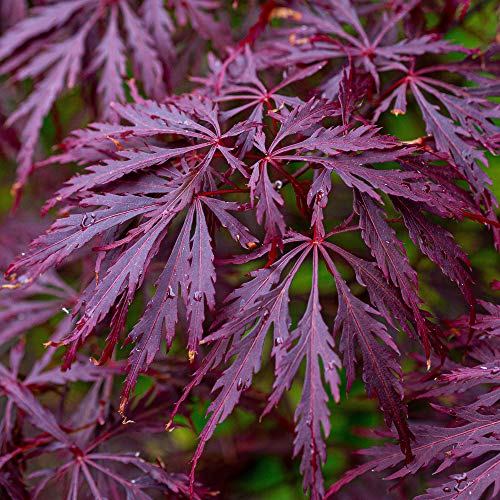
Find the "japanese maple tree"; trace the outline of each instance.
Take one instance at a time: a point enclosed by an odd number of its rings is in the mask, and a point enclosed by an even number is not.
[[[63,498],[208,498],[225,486],[211,472],[233,467],[215,453],[213,443],[231,439],[232,453],[245,465],[257,453],[297,458],[304,493],[315,499],[366,496],[385,489],[377,472],[396,482],[389,494],[405,498],[494,498],[500,493],[499,362],[500,310],[494,301],[500,286],[490,273],[482,274],[470,262],[471,245],[460,240],[461,228],[474,228],[497,263],[500,235],[496,201],[487,168],[500,146],[499,43],[466,48],[453,35],[489,2],[404,0],[392,2],[340,0],[221,2],[206,0],[19,0],[1,3],[0,72],[4,76],[0,112],[5,119],[0,145],[7,158],[16,156],[11,215],[2,223],[4,278],[0,295],[2,356],[0,366],[1,430],[0,491],[10,498],[42,498],[51,487]],[[384,442],[358,453],[369,459],[343,458],[354,466],[341,477],[326,473],[337,441],[336,422],[349,395],[356,400],[373,400],[373,413],[384,427],[359,432]],[[176,439],[176,431],[198,435],[197,445],[184,449]],[[238,414],[251,420],[249,435],[242,439]],[[275,431],[278,451],[267,445]],[[349,484],[361,475],[367,483]],[[231,486],[220,497],[232,498]]]

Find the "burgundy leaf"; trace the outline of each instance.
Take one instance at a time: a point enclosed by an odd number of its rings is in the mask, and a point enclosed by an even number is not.
[[[402,215],[410,236],[420,250],[439,266],[443,273],[458,285],[467,300],[471,305],[474,301],[471,289],[472,281],[469,271],[470,265],[466,255],[455,242],[451,234],[439,226],[429,221],[421,212],[413,202],[399,199],[394,201],[395,206]]]
[[[323,386],[322,376],[329,385],[336,402],[339,402],[339,390],[340,380],[336,371],[341,367],[340,360],[333,350],[333,339],[322,317],[319,300],[318,279],[318,252],[316,247],[313,252],[313,269],[312,286],[306,310],[295,330],[291,332],[285,344],[282,338],[275,338],[275,350],[286,349],[286,353],[279,356],[276,365],[276,376],[273,393],[270,397],[265,413],[278,403],[284,391],[290,388],[300,366],[305,358],[306,362],[306,372],[302,394],[295,416],[297,433],[294,443],[294,455],[302,452],[301,471],[304,476],[304,491],[310,488],[312,498],[320,498],[324,493],[321,465],[326,461],[326,448],[322,438],[321,426],[326,437],[330,430],[329,411],[326,404],[329,398]]]
[[[380,315],[376,310],[354,297],[338,272],[326,250],[321,248],[322,254],[325,259],[330,273],[334,276],[338,291],[339,307],[335,321],[334,334],[341,332],[341,336],[339,346],[342,353],[347,375],[347,389],[351,387],[355,377],[355,344],[359,346],[363,361],[363,377],[369,395],[378,397],[388,425],[394,424],[399,434],[401,450],[405,455],[408,462],[412,457],[411,444],[412,435],[407,422],[407,411],[403,401],[403,391],[401,380],[402,371],[391,350],[399,353],[393,340],[387,332],[386,327],[371,315]],[[378,339],[382,340],[390,349],[379,343]]]

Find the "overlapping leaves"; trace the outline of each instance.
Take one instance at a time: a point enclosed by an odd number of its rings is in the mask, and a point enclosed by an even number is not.
[[[72,89],[80,83],[86,85],[97,80],[93,106],[103,118],[116,122],[116,114],[109,104],[126,100],[124,81],[127,77],[127,63],[132,63],[134,77],[142,86],[147,95],[162,100],[171,85],[172,70],[177,58],[173,42],[174,24],[162,0],[145,0],[141,3],[130,0],[109,1],[105,0],[62,0],[33,8],[27,17],[12,26],[0,40],[0,73],[9,75],[13,81],[31,79],[35,82],[33,90],[7,120],[7,124],[24,123],[21,130],[22,146],[18,154],[17,189],[21,188],[33,168],[34,155],[43,121],[60,95],[67,89]],[[175,2],[174,11],[180,24],[186,25],[188,17],[196,30],[207,38],[223,40],[224,32],[205,10],[206,4],[190,2],[188,8],[181,2]]]
[[[209,410],[211,414],[195,456],[195,465],[217,424],[229,416],[260,367],[267,336],[273,330],[276,380],[268,408],[278,403],[305,359],[306,375],[302,399],[296,412],[297,430],[295,453],[301,453],[305,487],[319,498],[323,493],[320,467],[326,458],[322,432],[328,435],[329,425],[323,378],[338,401],[340,360],[334,350],[333,336],[341,332],[339,345],[350,386],[354,382],[356,361],[360,358],[368,395],[378,397],[388,424],[396,427],[406,459],[410,461],[412,435],[407,425],[397,347],[381,318],[413,335],[418,334],[428,354],[435,343],[418,295],[416,279],[391,226],[386,222],[381,206],[383,192],[392,196],[414,238],[413,224],[430,225],[424,215],[419,220],[405,211],[409,203],[426,203],[442,216],[460,215],[461,207],[450,208],[447,190],[408,166],[417,149],[403,146],[371,126],[324,128],[323,119],[338,115],[338,107],[315,99],[271,114],[279,128],[271,137],[258,128],[254,135],[254,147],[261,160],[247,164],[233,153],[238,134],[260,126],[251,120],[238,123],[224,133],[220,128],[217,107],[207,99],[185,97],[162,106],[149,101],[114,108],[126,123],[116,125],[98,124],[76,135],[69,149],[57,160],[76,159],[83,163],[89,150],[102,161],[90,164],[85,173],[70,180],[49,204],[64,200],[74,205],[77,212],[59,220],[7,271],[12,282],[33,280],[79,248],[96,245],[96,279],[85,289],[72,312],[77,324],[67,338],[54,340],[53,345],[68,345],[65,368],[69,368],[79,348],[100,323],[110,321],[110,332],[99,364],[104,364],[111,356],[124,328],[127,312],[149,268],[174,226],[178,228],[156,282],[156,291],[126,341],[135,343],[129,358],[121,411],[126,412],[126,403],[141,371],[148,369],[164,340],[168,349],[174,339],[179,318],[179,299],[185,304],[186,341],[190,359],[195,358],[200,343],[216,342],[211,368],[235,356],[213,388],[219,391]],[[271,265],[256,271],[252,280],[230,294],[223,309],[216,308],[214,251],[216,236],[206,220],[209,215],[245,249],[256,248],[257,240],[230,212],[248,209],[254,203],[256,221],[264,223],[265,235],[262,248],[251,259],[268,254]],[[323,226],[333,171],[357,192],[353,215],[359,214],[359,228],[377,260],[369,263],[327,241],[337,230],[327,234]],[[296,160],[319,167],[303,203],[312,215],[312,237],[286,232],[282,198],[270,176],[270,168],[296,182],[288,165]],[[311,254],[313,259],[313,281],[307,309],[294,330],[289,312],[289,288],[297,272]],[[321,256],[337,287],[338,309],[334,327],[329,329],[321,315],[318,263]],[[368,288],[372,306],[354,296],[339,272],[329,252],[346,261],[354,268],[359,283]],[[466,287],[467,271],[456,258],[450,263],[432,252],[428,253],[458,285]],[[220,197],[227,192],[248,196],[249,205],[231,202]],[[404,169],[383,169],[375,165],[407,159]],[[205,339],[207,309],[215,316],[214,331]],[[129,177],[138,182],[136,193],[125,192]],[[277,251],[294,242],[297,246],[277,259]],[[237,178],[247,179],[249,190],[235,188]],[[450,236],[441,238],[440,245],[454,246]],[[348,224],[337,231],[358,229]],[[144,146],[136,148],[138,138]]]
[[[255,25],[224,63],[209,58],[211,77],[196,79],[201,88],[189,94],[167,97],[163,73],[173,57],[170,24],[160,1],[146,0],[138,16],[127,1],[75,0],[41,7],[5,35],[5,68],[17,68],[16,78],[47,76],[10,120],[29,116],[20,157],[20,182],[26,178],[41,121],[63,87],[76,84],[88,38],[102,22],[104,32],[88,72],[103,74],[98,89],[107,120],[74,132],[48,162],[75,163],[85,169],[65,183],[46,204],[45,211],[61,205],[60,217],[7,269],[5,287],[19,294],[1,304],[11,316],[31,307],[29,327],[71,304],[72,313],[47,345],[66,348],[63,381],[79,366],[78,352],[94,336],[105,337],[89,378],[114,359],[117,346],[132,344],[126,365],[120,412],[131,419],[130,398],[140,373],[148,371],[163,345],[167,352],[178,338],[190,362],[202,359],[192,380],[173,409],[168,427],[193,388],[210,372],[217,374],[207,418],[192,464],[190,495],[195,496],[194,469],[217,426],[232,413],[269,358],[274,364],[274,381],[263,415],[275,408],[297,379],[303,382],[295,413],[294,455],[300,455],[304,489],[317,499],[325,495],[321,469],[326,460],[331,408],[328,400],[340,401],[340,370],[345,369],[348,392],[359,375],[369,397],[376,398],[397,443],[374,452],[377,458],[349,474],[328,493],[371,468],[380,470],[406,463],[392,478],[416,472],[445,451],[439,471],[463,457],[478,458],[495,447],[496,432],[497,414],[482,410],[487,397],[457,411],[455,427],[409,425],[400,357],[400,330],[420,345],[427,368],[444,361],[446,339],[419,290],[419,278],[406,249],[412,244],[459,288],[472,313],[461,322],[469,340],[479,336],[494,340],[498,331],[496,306],[485,301],[474,325],[476,302],[468,257],[440,221],[468,217],[496,228],[493,199],[482,166],[498,144],[498,106],[488,99],[495,87],[472,56],[458,64],[415,66],[421,55],[432,57],[458,49],[428,33],[408,37],[400,27],[419,3],[413,1],[387,6],[355,5],[350,1],[295,3],[289,8],[266,1]],[[2,370],[0,386],[46,435],[37,445],[55,440],[80,459],[70,461],[73,477],[83,474],[92,494],[99,492],[87,467],[92,466],[127,488],[133,482],[102,469],[98,460],[111,460],[134,465],[150,476],[168,481],[161,468],[148,468],[132,458],[99,455],[86,445],[78,445],[29,392],[29,375],[23,384],[15,380],[18,351],[12,350],[13,373]],[[422,114],[428,136],[404,143],[385,133],[375,124],[390,107],[395,115],[407,112],[407,94],[411,94]],[[217,41],[216,27],[205,15],[212,2],[171,2],[180,25],[190,22],[205,38]],[[83,254],[95,271],[80,294],[68,289],[52,270]],[[497,465],[487,460],[469,471],[470,483],[455,478],[461,493],[464,485],[478,497],[491,486],[486,477]],[[145,99],[131,81],[132,103],[108,103],[124,100],[125,43],[118,34],[123,33],[130,44],[133,70],[151,100]],[[497,369],[486,364],[452,373],[448,380],[473,388],[483,368]],[[482,85],[483,91],[440,81],[439,72],[459,74]],[[294,22],[276,29],[274,41],[257,42],[270,18]],[[335,238],[354,231],[367,247],[362,256]],[[255,265],[245,280],[221,280],[231,265]],[[131,304],[140,296],[148,297],[137,321],[127,332],[126,325]],[[306,299],[293,294],[294,280],[305,277],[312,283]],[[299,87],[326,74],[316,98]],[[56,298],[38,305],[29,294],[44,293],[49,286]],[[342,209],[346,220],[338,219],[337,204],[348,191],[353,197]],[[270,62],[277,54],[286,71],[277,75]],[[371,27],[361,20],[366,9],[377,19]],[[448,444],[463,446],[463,454],[449,454]],[[163,483],[171,491],[187,492],[186,486]],[[463,341],[477,359],[483,351]],[[39,58],[31,58],[44,40],[47,44]],[[322,293],[325,284],[336,291],[334,296]],[[451,495],[452,483],[441,487]],[[73,497],[79,483],[71,482]]]

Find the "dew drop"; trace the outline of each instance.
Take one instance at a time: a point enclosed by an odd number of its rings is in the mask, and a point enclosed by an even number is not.
[[[134,479],[132,479],[131,482],[133,484],[135,484],[136,480]]]
[[[443,490],[446,494],[447,493],[451,492],[451,488],[447,487],[444,487]]]
[[[93,225],[96,221],[96,214],[94,213],[89,214],[89,215],[85,213],[86,214],[83,214],[82,220],[80,224],[82,230],[86,230],[89,226]]]
[[[65,307],[62,307],[61,309],[64,313],[68,315],[70,314],[70,310]]]
[[[274,186],[277,191],[281,190],[281,189],[283,186],[283,182],[281,180],[277,180],[276,182],[275,180]]]
[[[487,366],[480,366],[480,369],[485,370],[489,369],[488,368]]]
[[[411,191],[412,189],[411,185],[409,183],[403,182],[402,185],[404,188]]]
[[[22,252],[21,255],[23,257],[27,254],[24,252]]]
[[[268,318],[270,314],[269,310],[267,309],[266,308],[263,312],[263,318],[264,320]]]
[[[173,288],[169,285],[167,292],[167,298],[168,298],[172,299],[176,297],[176,293],[175,295]]]
[[[498,367],[494,367],[493,370],[492,368],[490,373],[494,375],[498,374],[500,372],[500,368]]]
[[[276,346],[276,347],[282,344],[283,344],[283,338],[281,337],[277,337],[274,341],[274,346]]]
[[[240,391],[242,390],[243,386],[243,380],[240,378],[237,383],[237,390]]]
[[[135,452],[134,456],[137,457],[141,456],[140,455],[140,452],[136,451],[138,452]]]
[[[195,301],[200,302],[202,301],[203,297],[203,292],[199,291],[195,291],[193,297]]]

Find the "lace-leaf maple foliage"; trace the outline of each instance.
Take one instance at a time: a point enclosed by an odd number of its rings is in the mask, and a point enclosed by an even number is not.
[[[433,385],[432,389],[419,394],[419,398],[432,398],[443,394],[452,395],[467,393],[473,393],[471,404],[452,407],[446,407],[436,404],[432,405],[435,411],[445,415],[447,420],[440,426],[418,424],[413,426],[416,439],[412,449],[415,456],[411,462],[401,467],[402,458],[398,448],[390,444],[362,451],[363,455],[373,456],[373,459],[350,471],[328,491],[327,498],[337,492],[342,486],[368,471],[378,472],[390,469],[395,470],[384,479],[393,480],[415,473],[420,469],[431,464],[438,465],[433,474],[438,474],[458,463],[469,466],[469,470],[461,468],[459,473],[449,474],[416,498],[423,499],[446,498],[482,498],[488,491],[493,498],[498,495],[500,486],[498,444],[499,417],[497,404],[500,393],[498,389],[500,366],[498,359],[489,362],[492,353],[487,352],[489,345],[482,339],[477,339],[470,347],[468,360],[471,364],[466,367],[456,367],[449,372],[437,377],[440,383],[447,384],[446,388]],[[498,328],[487,334],[488,328],[478,323],[477,328],[481,335],[498,335]],[[494,314],[481,316],[495,322]],[[467,459],[481,457],[481,461],[474,463]],[[455,324],[453,328],[462,329],[466,325]],[[422,384],[414,382],[415,386],[422,390]],[[492,304],[484,304],[487,309],[492,309]],[[467,338],[468,332],[462,331],[462,336]],[[482,384],[482,390],[473,394]],[[484,387],[490,388],[489,392],[484,392]]]
[[[18,382],[14,347],[10,371],[1,372],[0,386],[10,400],[42,434],[31,445],[40,453],[53,442],[74,456],[54,476],[70,474],[73,498],[83,477],[91,494],[104,495],[92,474],[104,474],[142,499],[142,488],[157,487],[178,495],[202,496],[211,493],[195,482],[196,467],[217,428],[245,398],[262,370],[272,364],[274,374],[267,400],[254,410],[266,418],[297,382],[302,392],[295,405],[293,455],[299,457],[304,490],[314,499],[326,496],[322,470],[328,455],[327,441],[344,380],[347,393],[361,379],[368,397],[377,400],[393,443],[366,452],[376,456],[327,490],[326,497],[362,473],[406,464],[388,479],[414,474],[435,460],[442,471],[465,457],[472,463],[468,478],[429,489],[421,498],[455,498],[466,486],[468,498],[478,498],[492,486],[498,491],[496,413],[486,410],[480,390],[497,379],[482,375],[483,364],[492,375],[498,350],[498,310],[485,293],[479,297],[468,257],[449,230],[466,218],[487,225],[497,246],[500,242],[494,199],[484,167],[499,145],[499,107],[491,98],[498,94],[498,45],[471,51],[441,36],[467,14],[468,2],[448,2],[433,32],[421,21],[433,6],[413,0],[388,4],[347,1],[265,2],[253,11],[253,23],[233,46],[212,16],[223,18],[227,15],[215,2],[74,0],[39,6],[0,38],[1,71],[13,71],[14,79],[36,78],[35,89],[7,121],[27,120],[18,159],[18,186],[27,181],[42,121],[64,88],[93,81],[101,120],[71,133],[44,164],[77,164],[80,171],[59,187],[42,209],[56,220],[7,267],[5,291],[13,295],[0,303],[8,320],[23,310],[29,317],[1,334],[7,341],[56,314],[62,306],[71,314],[46,344],[50,352],[65,347],[58,385],[84,379],[95,384],[88,397],[97,398],[103,378],[124,374],[119,410],[125,422],[136,421],[137,403],[131,404],[140,373],[153,375],[164,352],[185,345],[185,359],[197,368],[179,394],[164,396],[156,409],[171,430],[193,390],[215,375],[207,413],[189,476],[167,474],[163,468],[122,454],[95,453],[89,430],[80,441],[37,402],[28,378]],[[414,255],[427,260],[460,291],[459,307],[469,312],[451,324],[441,319],[420,287]],[[178,86],[171,70],[190,38],[174,37],[174,25],[187,25],[221,52],[208,54],[188,92],[170,92]],[[456,410],[452,426],[417,424],[407,404],[412,393],[425,400],[468,391],[480,398]],[[405,142],[384,130],[386,113],[402,116],[412,109],[426,135]],[[102,459],[131,465],[143,472],[138,485],[99,464]],[[77,292],[58,276],[77,262],[85,265]],[[461,382],[445,392],[425,372],[431,369],[434,377],[450,371],[443,380]],[[84,371],[81,354],[92,344],[92,367]],[[132,327],[127,321],[139,298],[145,303]],[[294,283],[308,280],[307,299],[295,294]],[[417,358],[413,377],[404,374],[403,360]],[[121,346],[133,344],[126,362],[116,361]],[[9,459],[26,452],[9,444]],[[125,84],[129,56],[134,80]],[[463,366],[450,364],[462,350]],[[168,382],[156,377],[156,384],[168,391]],[[36,487],[41,491],[52,477],[48,475]],[[439,447],[433,440],[445,436]]]
[[[192,27],[190,35],[196,34],[221,46],[225,43],[226,29],[214,20],[205,8],[211,9],[215,4],[208,2],[172,2],[174,21],[161,0],[147,0],[140,2],[124,0],[61,0],[35,6],[26,18],[13,25],[0,39],[0,73],[9,76],[13,82],[30,79],[35,82],[31,92],[8,118],[7,125],[22,123],[21,135],[22,147],[19,152],[16,189],[21,189],[33,168],[35,151],[43,121],[62,93],[79,85],[92,89],[87,108],[94,114],[116,122],[116,115],[110,106],[111,102],[124,102],[126,98],[123,79],[132,76],[141,83],[146,93],[153,98],[161,99],[182,74],[183,62],[178,60],[174,47],[175,26],[185,26],[189,21]],[[20,8],[11,8],[7,14],[14,17]],[[132,65],[132,75],[127,68],[130,61]]]

